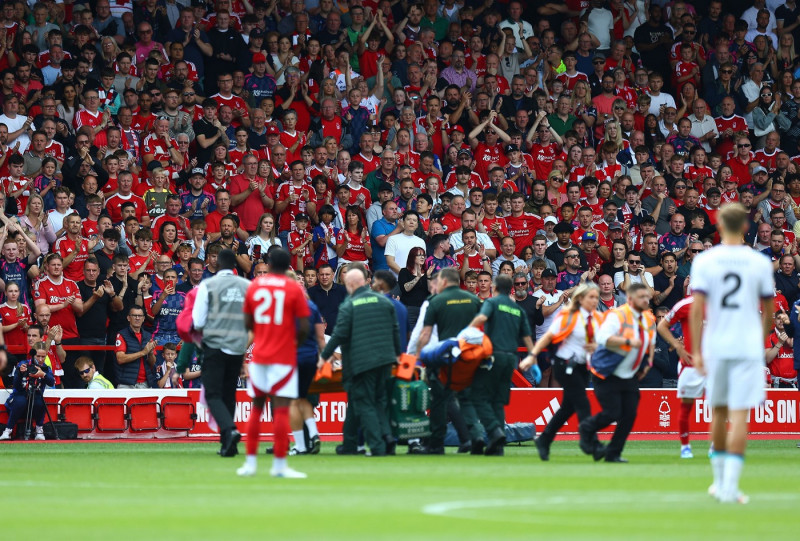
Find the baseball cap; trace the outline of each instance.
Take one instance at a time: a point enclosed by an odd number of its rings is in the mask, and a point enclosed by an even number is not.
[[[280,131],[276,125],[274,124],[269,124],[266,129],[266,135],[280,135]]]
[[[472,153],[469,149],[463,148],[458,152],[457,156],[467,156],[471,158],[472,157]]]
[[[544,219],[544,224],[553,223],[551,224],[556,224],[558,223],[558,219],[554,216],[549,216]]]
[[[463,134],[465,133],[464,128],[460,125],[456,124],[451,128],[449,133],[458,132],[462,133]]]
[[[380,184],[378,188],[378,192],[385,191],[393,192],[393,188],[392,185],[387,182],[384,182]]]
[[[204,172],[203,168],[198,167],[191,169],[191,174],[190,176],[200,175],[201,176],[205,176],[205,172]]]
[[[655,224],[655,219],[651,216],[647,216],[641,219],[640,220],[640,225],[643,224]]]
[[[606,56],[604,54],[600,53],[595,53],[592,59],[593,60],[600,59],[605,61],[606,60]]]
[[[266,56],[262,53],[255,53],[252,57],[252,64],[266,63]]]
[[[732,175],[731,176],[724,180],[723,182],[730,182],[738,184],[739,181],[737,176]]]
[[[519,146],[515,144],[509,144],[505,146],[505,153],[511,153],[509,152],[519,151]]]
[[[582,241],[597,241],[597,234],[591,231],[587,232],[585,232],[582,236]]]
[[[573,233],[574,228],[569,222],[561,221],[555,225],[553,232],[557,233]]]
[[[249,35],[250,39],[263,38],[266,36],[265,31],[259,28],[255,28],[251,30]]]
[[[756,166],[753,171],[753,175],[760,173],[768,174],[766,173],[768,173],[767,169],[762,166]]]
[[[75,3],[72,8],[72,12],[75,13],[90,9],[89,6],[83,4]]]
[[[706,194],[707,198],[713,195],[719,196],[721,195],[721,191],[716,187],[711,187]]]
[[[612,223],[608,225],[608,230],[621,230],[623,229],[622,225],[618,222],[612,222]]]
[[[556,278],[557,276],[556,272],[551,269],[547,268],[542,272],[541,278]]]
[[[300,221],[309,221],[309,217],[307,214],[303,213],[299,213],[295,216],[294,220],[295,222]]]

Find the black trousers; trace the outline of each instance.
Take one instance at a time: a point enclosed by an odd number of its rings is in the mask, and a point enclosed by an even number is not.
[[[569,419],[573,414],[577,414],[579,423],[591,415],[591,408],[586,392],[586,388],[589,382],[589,373],[585,364],[572,364],[572,374],[567,374],[567,364],[565,360],[553,357],[553,370],[555,378],[563,389],[561,407],[553,416],[539,437],[540,441],[549,446],[552,442],[560,429]]]
[[[638,384],[636,378],[623,379],[612,375],[604,379],[594,378],[595,394],[602,408],[599,413],[581,422],[581,429],[593,434],[617,421],[617,425],[612,437],[606,448],[606,459],[618,458],[622,453],[627,438],[631,431],[636,417],[640,396]]]
[[[219,426],[221,438],[228,431],[235,427],[233,419],[235,410],[237,382],[243,361],[243,355],[232,355],[225,353],[218,349],[205,349],[202,370],[202,381],[205,388],[205,395],[209,410]]]

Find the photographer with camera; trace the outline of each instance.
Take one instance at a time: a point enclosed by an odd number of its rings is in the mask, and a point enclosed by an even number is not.
[[[0,440],[9,440],[13,429],[21,416],[26,415],[26,438],[30,437],[30,430],[35,422],[35,440],[44,440],[43,426],[46,410],[43,394],[45,387],[54,387],[55,379],[50,367],[44,362],[47,356],[47,348],[44,342],[36,342],[30,352],[30,358],[22,361],[16,365],[13,378],[13,390],[5,405],[9,412],[8,423],[0,438]]]

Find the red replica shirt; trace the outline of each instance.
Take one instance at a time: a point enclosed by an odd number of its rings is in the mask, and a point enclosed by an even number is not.
[[[373,154],[372,158],[368,158],[361,153],[360,153],[352,157],[352,160],[362,163],[364,166],[364,179],[370,173],[380,167],[380,157],[374,154]]]
[[[560,74],[555,78],[560,81],[561,81],[564,86],[564,92],[567,96],[571,95],[573,89],[578,81],[583,81],[588,82],[588,77],[583,72],[578,72],[574,75],[570,75],[565,72]]]
[[[169,149],[170,147],[178,150],[178,145],[176,140],[168,137],[164,138],[159,138],[154,134],[149,134],[144,139],[142,143],[142,155],[153,154],[153,160],[162,161],[170,160],[170,154]]]
[[[148,259],[148,255],[139,255],[135,253],[129,258],[130,273],[134,273],[138,271],[145,263]],[[144,273],[153,276],[155,273],[154,262],[152,257],[145,268]]]
[[[742,117],[735,114],[727,118],[723,116],[714,118],[720,137],[719,142],[714,150],[724,158],[734,149],[733,137],[722,137],[722,133],[730,128],[734,133],[739,132],[747,132],[748,128],[747,121]]]
[[[532,244],[533,237],[537,234],[537,231],[543,228],[543,221],[539,216],[525,212],[521,216],[515,217],[511,215],[504,218],[507,226],[509,235],[514,239],[516,245],[514,255],[519,256],[524,248]]]
[[[351,261],[366,261],[365,242],[360,233],[352,233],[342,228],[338,234],[336,240],[337,244],[345,243],[346,247],[344,252],[341,257],[346,260]]]
[[[66,278],[75,282],[82,281],[84,278],[83,266],[85,261],[89,258],[88,239],[82,238],[78,241],[73,241],[66,236],[62,236],[54,242],[53,250],[65,259],[73,253],[77,251],[77,254],[71,263],[63,267],[63,273]]]
[[[31,315],[31,309],[24,303],[18,301],[18,308],[12,308],[6,303],[0,304],[0,318],[3,326],[9,326],[14,324],[21,320],[28,322],[28,324],[32,324]],[[27,342],[26,333],[20,326],[8,331],[3,332],[6,346],[23,346],[27,349]]]
[[[498,254],[500,253],[500,243],[503,237],[509,236],[508,229],[504,218],[495,216],[494,218],[483,217],[482,223],[494,246]]]
[[[689,323],[689,315],[693,301],[693,297],[689,295],[674,305],[671,311],[664,317],[670,326],[680,322],[683,334],[683,343],[687,352],[692,352],[692,344],[691,331]],[[680,361],[682,366],[686,366],[684,362]]]
[[[534,164],[535,179],[540,180],[546,180],[549,174],[552,170],[552,165],[555,160],[557,155],[560,151],[560,147],[556,142],[552,142],[547,145],[536,144],[532,145],[530,154],[533,158]]]
[[[312,186],[304,183],[301,187],[296,186],[291,182],[284,182],[277,188],[276,201],[280,201],[289,200],[288,206],[281,214],[279,218],[279,231],[294,231],[294,218],[298,213],[307,213],[307,202],[311,202],[316,201],[316,194]],[[291,195],[298,195],[297,201],[291,202]]]
[[[456,260],[458,265],[458,269],[461,269],[464,262],[464,258],[467,257],[467,268],[472,271],[479,272],[485,270],[484,268],[482,259],[480,253],[476,253],[471,256],[466,256],[463,251],[456,255]]]
[[[776,148],[772,153],[768,153],[763,149],[756,151],[754,159],[757,161],[771,173],[776,170],[776,165],[777,156],[780,151],[781,150]]]
[[[241,97],[233,95],[225,97],[218,93],[210,97],[218,103],[218,106],[226,105],[230,106],[232,110],[242,110],[241,118],[249,118],[249,110],[247,104]],[[239,127],[242,123],[235,116],[231,124],[235,127]]]
[[[254,279],[248,289],[243,309],[245,313],[253,316],[254,347],[251,362],[258,364],[285,364],[295,366],[297,354],[296,331],[297,319],[309,317],[310,311],[303,292],[295,280],[282,275],[271,274]]]
[[[284,130],[280,135],[280,141],[282,145],[286,147],[286,163],[290,164],[294,161],[302,159],[302,149],[306,142],[306,137],[304,133],[297,131],[290,133]],[[293,152],[289,149],[296,144],[297,145]]]
[[[103,115],[100,111],[93,113],[86,109],[81,109],[75,113],[73,120],[73,125],[76,131],[83,126],[90,126],[93,128],[100,126],[103,120]]]
[[[36,283],[34,287],[34,301],[42,300],[49,306],[61,305],[68,297],[73,296],[80,299],[80,290],[75,282],[64,277],[60,277],[60,280],[54,281],[48,275],[44,278]],[[50,326],[60,325],[63,332],[62,339],[78,338],[78,333],[75,316],[71,306],[67,306],[66,308],[52,312],[50,322]]]
[[[63,163],[65,159],[65,153],[63,145],[57,141],[53,140],[46,146],[44,152],[46,156],[52,157],[56,159],[59,163]]]
[[[121,208],[122,204],[131,201],[136,207],[136,216],[140,223],[147,214],[147,209],[143,199],[135,194],[130,194],[126,197],[118,193],[106,199],[106,209],[114,224],[120,223],[122,220]]]
[[[500,144],[496,144],[490,147],[483,143],[479,143],[475,150],[474,155],[475,165],[474,170],[480,175],[482,179],[488,179],[488,173],[490,168],[496,165],[503,167],[508,163],[507,159]],[[546,174],[543,178],[547,178]]]

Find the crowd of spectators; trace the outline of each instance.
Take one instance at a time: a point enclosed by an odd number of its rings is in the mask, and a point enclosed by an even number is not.
[[[580,280],[595,280],[601,288],[601,311],[620,305],[629,284],[642,283],[653,290],[653,308],[660,317],[685,295],[694,256],[718,242],[715,227],[719,205],[738,200],[753,213],[747,242],[774,260],[780,321],[770,338],[772,375],[788,379],[796,376],[783,318],[800,296],[798,241],[800,230],[800,61],[795,43],[800,37],[800,8],[795,1],[611,1],[341,0],[129,0],[61,3],[5,1],[0,12],[0,165],[2,326],[9,349],[25,352],[32,343],[46,338],[60,386],[81,387],[82,381],[71,365],[81,346],[110,345],[125,354],[118,332],[141,327],[139,305],[158,346],[179,343],[175,323],[189,291],[216,271],[216,255],[226,247],[237,253],[238,272],[248,278],[266,271],[264,257],[273,246],[285,246],[331,331],[346,293],[339,279],[352,261],[394,274],[393,293],[407,308],[412,329],[433,273],[451,265],[459,270],[464,288],[488,298],[494,274],[512,275],[515,297],[542,335]],[[117,385],[151,381],[120,366],[114,352],[90,350],[96,367]],[[156,384],[196,386],[201,369],[197,362],[177,377],[165,377],[173,365],[158,357]],[[675,379],[676,357],[664,347],[645,384],[658,387]],[[543,385],[556,385],[545,366]]]

